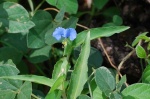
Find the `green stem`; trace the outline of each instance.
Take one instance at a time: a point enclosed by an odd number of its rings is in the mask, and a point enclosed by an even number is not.
[[[89,91],[91,98],[92,99],[93,99],[92,90],[91,91],[90,81],[92,76],[94,75],[95,71],[93,71],[91,75],[89,77],[87,81],[88,83]]]
[[[29,5],[31,10],[31,15],[33,15],[34,11],[34,6],[32,0],[28,0]]]
[[[38,97],[32,93],[31,96],[36,99],[42,99]]]
[[[35,8],[35,12],[40,8],[45,1],[46,0],[44,0]]]

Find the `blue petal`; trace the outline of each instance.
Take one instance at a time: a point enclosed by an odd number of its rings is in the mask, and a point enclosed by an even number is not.
[[[52,36],[56,38],[58,40],[62,39],[61,38],[62,35],[63,37],[65,30],[65,29],[61,27],[59,27],[54,30],[56,31],[54,31]]]
[[[75,39],[77,34],[75,29],[73,28],[68,28],[67,30],[66,28],[65,36],[68,38],[69,37],[71,41]]]

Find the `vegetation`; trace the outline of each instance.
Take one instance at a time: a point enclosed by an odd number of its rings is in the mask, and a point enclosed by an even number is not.
[[[79,5],[77,0],[41,0],[41,2],[37,4],[31,0],[27,0],[28,2],[28,7],[25,8],[19,0],[5,0],[0,2],[0,72],[0,99],[144,99],[150,99],[150,83],[150,60],[149,56],[150,46],[150,39],[147,35],[147,32],[142,33],[136,37],[132,44],[133,45],[126,45],[132,49],[132,50],[121,62],[118,66],[114,66],[110,61],[112,68],[108,68],[108,66],[102,66],[103,60],[103,56],[99,50],[91,46],[91,40],[97,39],[101,42],[101,46],[109,61],[109,57],[100,39],[104,37],[109,37],[117,33],[121,33],[129,29],[129,26],[123,26],[123,19],[118,15],[120,14],[117,9],[117,7],[104,8],[109,1],[110,0],[94,0],[92,6],[91,11],[78,11]],[[126,79],[126,75],[122,75],[121,71],[122,65],[135,51],[137,55],[141,60],[141,66],[143,70],[142,76],[139,82],[129,85]],[[79,22],[85,24],[80,20],[82,16],[87,14],[90,15],[89,20],[87,23],[88,24],[94,17],[99,15],[99,11],[109,21],[104,24],[100,27],[92,28],[79,24]],[[142,44],[146,44],[146,47],[142,47]],[[46,8],[43,8],[46,2]]]

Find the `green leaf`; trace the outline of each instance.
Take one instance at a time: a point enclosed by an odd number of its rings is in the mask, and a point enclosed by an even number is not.
[[[142,82],[145,83],[150,83],[150,65],[148,65],[145,69],[142,75]]]
[[[32,86],[31,82],[24,82],[23,84],[18,91],[17,99],[31,99],[32,87]]]
[[[139,58],[146,58],[147,57],[145,49],[141,46],[139,45],[137,45],[136,48],[136,53]]]
[[[96,68],[95,79],[97,85],[100,89],[101,90],[102,90],[106,95],[110,93],[107,92],[110,92],[114,90],[115,88],[115,79],[109,70],[105,67],[101,67],[97,69]]]
[[[52,74],[52,78],[55,79],[56,79],[60,76],[64,74],[67,75],[68,67],[69,69],[67,58],[65,57],[63,58],[62,58],[58,61],[57,62],[54,67],[53,73]]]
[[[0,99],[15,99],[16,95],[14,91],[7,89],[9,90],[0,90]]]
[[[0,88],[0,93],[2,90],[3,94],[0,94],[0,97],[4,97],[1,99],[14,99],[16,96],[16,94],[18,98],[16,99],[29,99],[31,98],[32,88],[31,83],[29,82],[25,82],[22,86],[22,81],[9,79],[4,78],[6,79],[1,78],[5,76],[9,77],[12,76],[16,76],[19,72],[19,71],[12,62],[12,61],[9,60],[9,61],[3,64],[1,62],[0,67],[0,83],[1,81]]]
[[[35,24],[35,27],[30,30],[27,37],[27,44],[29,48],[39,48],[44,47],[45,43],[45,33],[51,28],[51,24],[52,18],[50,14],[48,12],[44,11],[37,11],[33,17],[32,20]]]
[[[5,63],[1,63],[0,66],[0,77],[5,76],[13,76],[18,74],[19,72],[19,71],[10,59],[9,61],[8,61]],[[22,82],[21,82],[17,80],[12,80],[4,79],[0,79],[0,82],[3,84],[0,84],[0,89],[5,90],[9,89],[13,90],[17,90],[17,87],[18,89],[20,85],[21,87]]]
[[[122,99],[122,98],[121,94],[117,93],[118,92],[114,92],[110,95],[110,99]]]
[[[56,88],[57,90],[60,85],[61,87],[64,86],[65,76],[63,75],[61,76],[59,76],[58,79],[56,79],[52,87],[51,88],[49,93],[50,93],[56,90]]]
[[[150,91],[150,85],[149,84],[141,83],[138,83],[131,85],[126,88],[122,91],[123,99],[144,99],[142,98],[146,99],[149,99],[150,97],[150,93],[149,95]]]
[[[97,86],[93,92],[93,99],[105,99],[103,96],[103,94],[101,90],[100,90]]]
[[[138,45],[138,43],[141,39],[148,40],[150,39],[145,35],[149,32],[145,32],[137,36],[133,42],[132,41],[132,46],[135,46],[137,43]]]
[[[90,53],[88,61],[88,73],[91,74],[92,72],[92,68],[96,69],[100,67],[101,66],[103,61],[102,54],[101,55],[100,51],[93,47],[90,48]],[[76,60],[79,56],[79,54],[81,49],[82,48],[78,47],[74,49],[74,56]]]
[[[11,60],[16,64],[17,64],[21,61],[22,57],[22,53],[19,52],[13,48],[9,47],[1,47],[0,50],[0,61],[4,61],[5,62],[9,60],[9,59],[13,59]]]
[[[53,79],[49,79],[49,78],[43,76],[31,75],[18,75],[14,76],[4,76],[0,77],[1,78],[12,79],[17,80],[21,80],[28,81],[36,83],[45,85],[51,87],[53,85],[54,81]]]
[[[80,97],[79,95],[77,99],[91,99],[89,96],[85,95],[80,95]]]
[[[123,23],[123,21],[121,17],[117,15],[114,15],[113,18],[113,23],[114,23],[119,26],[120,25],[124,24]]]
[[[30,62],[35,63],[39,63],[49,59],[50,55],[50,52],[51,46],[47,46],[49,45],[45,46],[45,47],[34,50],[33,49],[31,53],[30,53],[28,58]]]
[[[62,92],[60,90],[56,90],[52,92],[47,94],[45,98],[46,99],[61,99]]]
[[[117,82],[116,88],[119,92],[121,89],[121,88],[126,81],[126,77],[125,74],[122,78],[121,76],[121,80],[120,80],[118,84]]]
[[[18,2],[20,0],[4,0],[7,1],[14,2]]]
[[[10,2],[3,2],[5,3],[1,3],[0,6],[0,13],[1,11],[0,17],[0,21],[2,22],[2,26],[4,30],[5,29],[8,33],[13,33],[26,32],[34,26],[34,23],[31,21],[30,20],[28,12],[26,11],[24,7],[16,3]]]
[[[110,26],[112,27],[107,27],[95,28],[87,30],[84,31],[79,33],[77,36],[77,37],[73,42],[73,46],[76,47],[83,43],[85,37],[88,31],[92,32],[91,33],[90,40],[91,40],[101,37],[108,37],[116,33],[119,33],[128,29],[130,28],[126,26]]]
[[[85,40],[83,46],[82,44],[81,52],[78,59],[77,60],[77,61],[74,67],[74,70],[71,75],[71,79],[70,84],[68,90],[68,99],[76,99],[80,94],[83,89],[83,87],[87,80],[87,73],[88,69],[87,65],[88,59],[90,52],[90,32],[88,32]]]
[[[78,5],[77,0],[46,0],[48,3],[52,5],[57,7],[58,9],[65,8],[65,12],[67,12],[71,14],[76,14],[76,13],[78,9]]]
[[[101,66],[103,61],[102,54],[101,55],[100,51],[93,47],[90,48],[90,53],[88,61],[88,65],[89,65],[95,68],[95,69]],[[78,57],[79,51],[80,50],[78,47],[76,50],[75,48],[75,54],[74,52],[76,59]]]
[[[99,9],[101,9],[106,5],[109,0],[94,0],[93,2],[95,7]]]
[[[21,33],[17,34],[19,33],[15,34],[12,34],[8,33],[4,35],[3,35],[0,39],[1,42],[6,45],[16,49],[17,51],[23,53],[23,54],[27,53],[28,50],[27,45],[26,39],[26,35],[22,35]]]
[[[95,79],[95,77],[92,77],[94,78],[90,81],[90,85],[93,96],[93,99],[106,99],[106,97],[102,91],[100,90],[96,84]]]
[[[62,8],[61,7],[60,12],[59,11],[55,17],[54,21],[57,23],[61,23],[62,22],[64,18],[65,10],[66,9]]]
[[[78,18],[71,16],[69,19],[65,20],[62,22],[62,26],[65,28],[76,28],[76,25],[78,21]]]
[[[72,41],[71,41],[68,39],[64,41],[61,43],[65,43],[67,44],[63,46],[65,46],[63,56],[68,56],[69,57],[70,56],[73,49],[72,46]]]

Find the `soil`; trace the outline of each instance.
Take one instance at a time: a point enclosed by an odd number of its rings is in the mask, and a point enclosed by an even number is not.
[[[118,66],[119,64],[126,55],[130,53],[132,49],[124,46],[127,44],[131,45],[136,36],[145,31],[150,32],[150,0],[110,0],[110,1],[106,6],[106,8],[112,6],[116,6],[118,7],[120,11],[120,15],[123,19],[123,25],[130,26],[130,29],[122,33],[118,34],[116,34],[108,38],[101,38],[105,48],[112,62],[115,66]],[[123,65],[121,69],[121,73],[124,75],[125,73],[127,77],[127,83],[131,84],[134,83],[138,82],[141,77],[142,73],[140,59],[138,59],[135,53],[130,56],[130,57]],[[89,25],[89,27],[98,27],[108,21],[106,19],[105,21],[102,15],[94,17]],[[92,46],[96,47],[97,49],[101,50],[105,58],[104,61],[103,65],[109,67],[111,67],[110,63],[108,61],[100,45],[98,40],[94,40],[93,42],[92,40]],[[84,21],[89,19],[88,15],[87,15],[83,17]],[[79,8],[83,10],[83,6],[82,6]],[[83,3],[82,1],[81,5]]]

